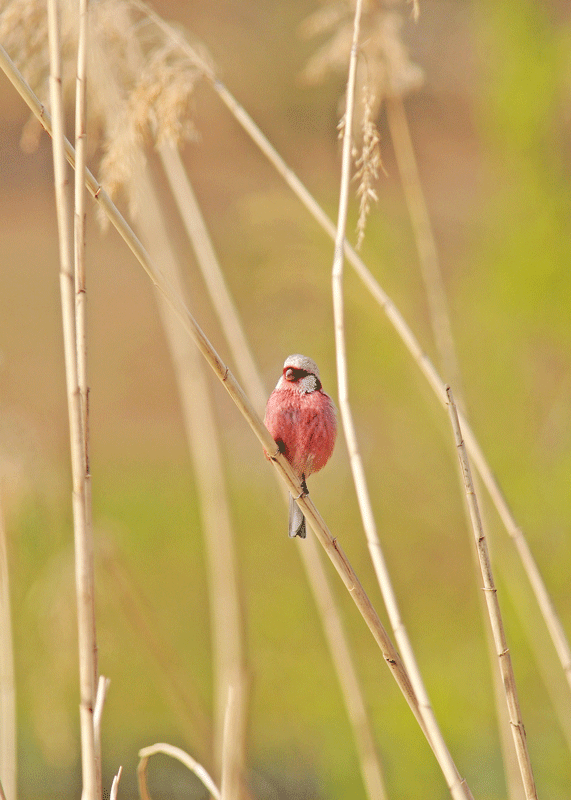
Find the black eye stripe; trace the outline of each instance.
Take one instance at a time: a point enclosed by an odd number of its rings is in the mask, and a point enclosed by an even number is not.
[[[313,379],[314,384],[311,388],[307,387],[306,391],[310,392],[322,389],[321,381],[312,373],[300,368],[286,367],[284,370],[284,376],[287,381],[292,383],[296,383],[309,377]]]
[[[298,368],[289,367],[285,371],[286,376],[290,380],[296,381],[306,377],[309,373],[305,370]]]

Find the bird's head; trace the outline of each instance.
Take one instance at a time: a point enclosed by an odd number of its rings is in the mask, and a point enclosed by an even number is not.
[[[282,376],[276,388],[286,388],[288,385],[297,389],[301,394],[308,393],[321,389],[321,384],[318,367],[313,360],[300,354],[289,355],[285,361]]]

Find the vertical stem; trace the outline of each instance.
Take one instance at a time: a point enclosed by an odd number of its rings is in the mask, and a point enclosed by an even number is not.
[[[483,582],[483,587],[503,683],[517,756],[527,800],[536,800],[537,796],[533,774],[528,752],[525,731],[522,720],[510,653],[507,643],[485,535],[483,528],[469,462],[457,412],[450,387],[446,387],[450,418],[456,444],[475,540]]]
[[[117,800],[119,783],[122,773],[122,766],[120,766],[117,773],[114,777],[111,788],[110,793],[109,800]]]
[[[85,502],[84,438],[82,429],[77,360],[75,309],[75,282],[73,264],[73,239],[70,222],[71,217],[67,193],[66,156],[62,92],[59,11],[57,0],[48,0],[48,24],[50,55],[50,96],[53,118],[53,134],[52,139],[56,204],[60,258],[60,284],[69,421],[73,488],[72,503],[73,507],[78,625],[80,692],[80,714],[83,790],[83,800],[97,800],[97,774],[93,722],[94,688],[94,632],[92,564],[93,560],[92,543],[89,535]]]
[[[74,175],[74,261],[77,364],[83,446],[84,500],[86,538],[91,544],[90,563],[85,563],[86,573],[85,577],[90,583],[89,592],[91,608],[89,612],[92,626],[90,646],[93,650],[91,658],[92,682],[94,702],[97,695],[98,675],[96,629],[94,599],[95,595],[94,580],[91,486],[89,454],[89,392],[87,374],[87,307],[85,253],[86,190],[84,177],[86,162],[87,124],[87,59],[89,0],[78,0],[79,8],[78,50],[77,55],[75,125],[76,168]],[[94,725],[94,739],[97,791],[99,797],[102,793],[101,739],[100,739],[100,723]]]
[[[346,95],[346,110],[344,119],[342,165],[339,207],[332,274],[332,285],[340,410],[359,504],[373,563],[398,645],[415,694],[428,739],[446,780],[454,800],[472,797],[470,790],[458,771],[445,743],[429,701],[408,635],[402,621],[382,552],[368,492],[365,473],[359,450],[348,394],[348,378],[344,323],[343,267],[350,175],[352,136],[352,126],[361,6],[361,2],[357,0]]]
[[[448,310],[446,295],[444,288],[436,244],[420,178],[403,101],[399,95],[386,98],[387,117],[396,158],[419,256],[419,260],[429,307],[429,315],[441,368],[446,380],[454,387],[458,396],[461,389],[461,381]]]
[[[85,475],[89,476],[88,433],[88,401],[87,368],[85,248],[85,202],[86,196],[84,176],[86,161],[86,94],[87,82],[86,65],[88,10],[88,0],[79,0],[79,28],[76,85],[75,131],[76,168],[74,173],[75,181],[75,207],[74,220],[76,315],[77,358],[78,364],[78,384],[80,389],[82,426],[84,449]]]

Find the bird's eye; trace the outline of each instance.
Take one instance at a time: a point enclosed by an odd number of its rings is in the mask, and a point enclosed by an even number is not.
[[[293,368],[290,367],[285,370],[284,375],[285,379],[291,382],[296,382],[308,374],[306,370]]]

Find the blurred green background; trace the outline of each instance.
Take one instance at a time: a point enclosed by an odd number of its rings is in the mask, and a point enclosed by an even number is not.
[[[423,88],[407,99],[406,107],[443,268],[470,418],[515,514],[526,535],[569,636],[571,632],[571,321],[569,311],[571,292],[571,10],[566,0],[421,1],[419,23],[406,20],[403,36],[426,78]],[[212,684],[208,596],[199,512],[173,375],[151,284],[115,232],[100,233],[90,201],[87,239],[92,480],[95,530],[100,546],[96,578],[100,671],[111,678],[103,726],[104,783],[107,788],[122,763],[121,798],[136,798],[137,750],[156,741],[169,741],[213,766],[209,730]],[[4,76],[0,78],[0,488],[9,552],[18,708],[19,797],[23,800],[80,796],[76,631],[67,421],[50,143],[45,135],[34,154],[23,154],[18,143],[29,113]],[[383,315],[348,266],[345,281],[351,398],[379,529],[403,615],[448,745],[477,799],[505,798],[485,643],[448,419]],[[358,798],[364,795],[349,727],[318,619],[296,551],[304,542],[287,540],[285,508],[261,449],[221,388],[213,385],[223,439],[247,621],[248,657],[252,686],[248,758],[254,794],[261,798]],[[205,87],[194,102],[201,142],[187,146],[183,155],[269,391],[290,351],[306,353],[319,363],[325,390],[336,396],[330,281],[332,246],[213,94]],[[190,2],[155,3],[164,18],[179,22],[206,44],[229,88],[328,212],[335,216],[340,164],[336,127],[344,77],[308,89],[298,76],[317,43],[299,38],[298,27],[315,5],[294,1],[239,0]],[[569,719],[570,701],[514,551],[494,513],[489,512],[491,546],[539,795],[550,800],[571,799],[571,760],[552,705]],[[444,798],[449,796],[436,763],[360,617],[330,569],[365,689],[391,798]],[[363,250],[365,261],[405,316],[430,356],[435,358],[417,257],[384,112],[378,118],[384,167]],[[311,494],[385,620],[358,514],[342,435],[328,469],[311,479]],[[225,359],[228,354],[173,207],[171,236],[188,268],[197,318]],[[205,796],[201,787],[182,767],[159,757],[151,766],[151,793],[155,799]],[[172,679],[186,687],[188,708],[171,696]]]

